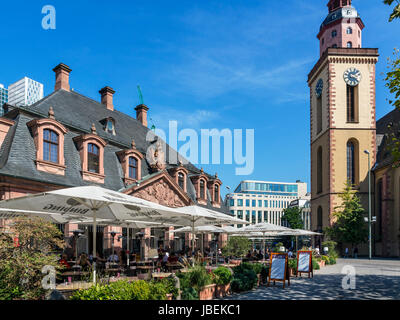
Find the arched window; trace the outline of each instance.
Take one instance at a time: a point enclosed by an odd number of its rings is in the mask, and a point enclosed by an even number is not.
[[[335,30],[333,30],[331,34],[333,39],[335,37],[337,36],[337,31]]]
[[[352,48],[352,42],[350,41],[348,42],[347,43],[347,48]]]
[[[178,184],[184,191],[185,181],[185,177],[183,173],[181,172],[179,172],[178,175]]]
[[[318,133],[322,131],[322,94],[321,96],[317,97],[317,133]]]
[[[348,27],[346,31],[347,34],[352,34],[353,32],[352,28],[350,27]]]
[[[356,172],[355,153],[355,146],[353,142],[351,141],[350,140],[347,144],[347,178],[349,182],[353,185],[356,183],[356,178],[355,174]]]
[[[88,171],[90,172],[99,173],[99,148],[97,145],[90,143],[88,145]]]
[[[319,147],[317,153],[317,193],[321,193],[323,188],[323,172],[322,159],[322,147]]]
[[[133,157],[129,157],[129,178],[133,179],[137,179],[138,177],[137,172],[138,174],[138,163],[137,159]]]
[[[319,206],[317,210],[317,230],[322,230],[323,224],[323,211],[321,206]]]
[[[205,190],[205,184],[204,180],[200,180],[200,198],[205,199],[206,199]]]
[[[219,202],[220,198],[219,193],[219,187],[220,186],[216,185],[214,187],[214,202]]]
[[[58,134],[54,131],[49,129],[45,129],[43,132],[43,160],[55,163],[59,163],[59,156],[58,158],[59,150],[59,138]]]
[[[353,86],[347,85],[347,122],[353,123],[358,121],[358,86]]]

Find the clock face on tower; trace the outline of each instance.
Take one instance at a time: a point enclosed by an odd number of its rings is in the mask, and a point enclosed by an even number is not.
[[[361,73],[358,69],[354,68],[350,68],[346,70],[344,74],[344,79],[347,84],[351,86],[356,86],[360,83],[362,76],[361,78]]]
[[[316,91],[317,98],[321,97],[323,89],[323,80],[321,79],[319,79],[316,85],[315,91]]]

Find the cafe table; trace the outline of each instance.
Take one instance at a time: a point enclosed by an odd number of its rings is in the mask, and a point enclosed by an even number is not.
[[[155,272],[153,273],[152,274],[152,278],[155,279],[161,279],[166,278],[172,275],[172,273],[171,273]]]

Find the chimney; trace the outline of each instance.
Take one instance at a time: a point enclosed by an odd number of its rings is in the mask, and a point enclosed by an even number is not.
[[[149,109],[146,105],[142,104],[141,104],[135,108],[136,112],[136,117],[138,121],[142,123],[143,126],[147,127],[147,112]]]
[[[103,88],[98,92],[101,94],[101,103],[106,106],[107,109],[111,111],[115,110],[114,109],[113,100],[113,95],[115,92],[111,87],[107,86]]]
[[[70,91],[69,78],[69,74],[72,70],[66,65],[62,63],[60,63],[60,64],[53,69],[53,70],[56,74],[55,92],[56,90],[62,89],[68,91]]]

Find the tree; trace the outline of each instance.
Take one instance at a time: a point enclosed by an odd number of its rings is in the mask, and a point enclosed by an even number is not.
[[[246,255],[251,248],[251,242],[248,238],[244,237],[230,237],[226,246],[222,249],[222,253],[226,256],[242,257]]]
[[[13,220],[13,223],[5,230],[4,228],[0,234],[0,300],[19,299],[38,299],[44,296],[45,291],[42,287],[42,280],[45,275],[41,273],[44,266],[51,266],[58,270],[62,269],[58,263],[58,257],[54,252],[63,248],[64,244],[61,233],[54,224],[40,218],[33,217],[29,218],[20,218]]]
[[[388,64],[387,68],[389,69],[386,75],[385,82],[386,80],[386,87],[389,89],[390,93],[394,95],[394,99],[388,102],[400,111],[400,63],[399,50],[395,49],[394,53],[392,58],[388,58]],[[397,123],[393,123],[388,126],[389,131],[386,136],[387,142],[387,150],[391,153],[393,160],[393,167],[400,167],[400,131],[399,129],[400,125]],[[389,22],[400,18],[400,0],[384,0],[384,3],[390,6],[395,2],[397,3],[394,8],[392,14],[390,15]]]
[[[395,4],[395,6],[392,13],[389,18],[389,22],[390,22],[397,18],[400,18],[400,1],[398,0],[384,0],[383,2],[388,5],[391,6],[394,2]],[[397,2],[397,6],[396,4]]]
[[[365,215],[365,211],[361,205],[360,200],[355,190],[353,190],[351,183],[347,182],[344,191],[339,196],[342,200],[342,205],[335,207],[335,211],[333,214],[335,221],[332,226],[325,229],[326,234],[336,241],[342,243],[349,243],[353,246],[357,245],[357,244],[366,242],[368,233],[364,219]]]
[[[302,229],[304,225],[304,223],[301,216],[302,212],[302,208],[296,207],[292,207],[284,209],[284,213],[282,217],[282,220],[287,222],[289,227],[293,229]]]

